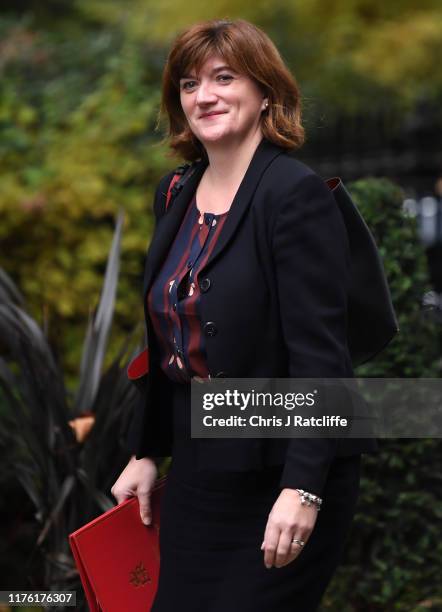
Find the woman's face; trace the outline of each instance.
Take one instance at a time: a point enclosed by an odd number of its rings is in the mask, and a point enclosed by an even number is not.
[[[221,56],[213,55],[203,65],[198,75],[193,71],[180,79],[180,97],[183,111],[193,133],[200,141],[204,145],[239,142],[260,129],[260,120],[261,114],[265,107],[265,97],[255,82],[247,76],[231,70]]]

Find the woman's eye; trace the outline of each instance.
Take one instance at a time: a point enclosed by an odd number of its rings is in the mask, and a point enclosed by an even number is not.
[[[195,81],[187,81],[182,84],[182,89],[187,89],[192,88],[193,85],[194,87]]]
[[[181,88],[184,90],[189,90],[194,88],[197,84],[197,82],[193,80],[189,80],[181,84]],[[216,77],[219,82],[226,83],[230,82],[233,78],[234,77],[228,74],[220,74]]]

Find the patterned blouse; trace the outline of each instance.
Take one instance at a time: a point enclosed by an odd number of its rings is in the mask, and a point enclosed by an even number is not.
[[[199,309],[201,290],[198,277],[199,272],[205,264],[214,248],[228,214],[199,213],[196,203],[196,194],[190,202],[178,232],[166,258],[148,293],[147,302],[148,311],[159,343],[162,369],[171,380],[182,383],[187,382],[194,376],[205,378],[209,376],[205,347],[205,338],[201,330],[201,320]]]

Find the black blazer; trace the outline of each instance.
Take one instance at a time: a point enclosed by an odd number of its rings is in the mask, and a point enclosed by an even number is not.
[[[205,334],[208,365],[211,376],[235,378],[285,377],[302,378],[353,378],[346,334],[350,260],[347,233],[338,206],[324,181],[310,168],[267,140],[261,139],[235,197],[218,241],[205,267],[200,273],[202,327]],[[159,366],[158,349],[151,322],[146,309],[146,294],[177,232],[190,199],[193,195],[207,163],[204,159],[165,212],[165,197],[173,172],[162,178],[156,190],[154,205],[156,226],[145,264],[143,295],[147,339],[150,356],[150,369],[146,384],[137,403],[128,438],[129,450],[137,456],[163,457],[171,454],[172,430],[170,384]],[[334,457],[375,451],[376,441],[368,439],[197,439],[200,467],[224,470],[250,470],[272,465],[283,465],[281,487],[302,488],[318,495],[322,490],[330,463]]]

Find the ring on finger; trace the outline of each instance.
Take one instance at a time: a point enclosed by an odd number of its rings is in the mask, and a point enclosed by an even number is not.
[[[296,544],[302,548],[305,544],[306,543],[302,540],[294,538],[292,541],[292,544]]]

